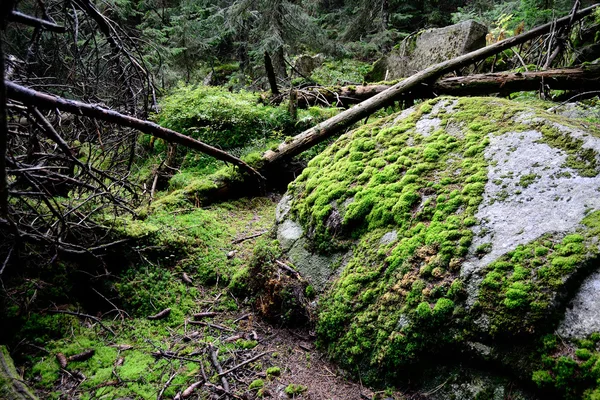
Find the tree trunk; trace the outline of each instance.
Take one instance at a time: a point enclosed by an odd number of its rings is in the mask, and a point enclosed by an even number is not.
[[[0,396],[6,400],[37,400],[37,399],[22,381],[22,380],[15,368],[13,361],[8,351],[5,346],[0,346],[0,381],[2,384],[0,387]]]
[[[522,34],[444,62],[436,64],[406,79],[365,101],[301,133],[288,142],[284,142],[274,151],[268,151],[262,156],[266,165],[275,163],[294,156],[347,128],[378,110],[385,107],[399,99],[407,92],[425,83],[432,84],[436,79],[445,74],[497,54],[502,51],[547,33],[552,29],[564,26],[572,20],[572,16],[571,15],[541,26]],[[573,20],[577,20],[591,14],[598,5],[594,5],[581,11],[574,16]]]
[[[473,96],[495,94],[507,95],[511,93],[522,91],[536,91],[543,85],[552,90],[586,91],[593,90],[600,90],[600,65],[587,65],[583,67],[519,73],[508,72],[481,74],[459,77],[453,77],[440,80],[429,86],[422,85],[405,94],[407,98],[429,98],[441,95],[460,96]],[[303,108],[321,104],[342,107],[348,107],[366,100],[390,88],[390,85],[367,85],[365,86],[326,87],[318,87],[308,88],[298,91],[298,107]]]
[[[133,128],[169,142],[177,143],[189,148],[194,149],[218,159],[235,165],[255,179],[261,181],[265,179],[260,174],[240,159],[207,144],[169,129],[160,126],[152,122],[121,114],[113,110],[72,100],[66,99],[36,91],[16,84],[5,79],[8,97],[26,104],[44,108],[57,109],[78,115],[106,121],[112,123]]]
[[[264,60],[265,68],[271,91],[272,95],[279,95],[280,93],[278,89],[276,77],[272,62],[270,56],[266,50],[264,53]]]
[[[3,40],[3,30],[0,30],[0,218],[7,218],[8,210],[8,186],[6,172],[6,159],[7,145],[8,131],[6,107],[6,90],[4,82],[5,66],[4,56],[2,46]],[[3,17],[1,14],[0,19]]]

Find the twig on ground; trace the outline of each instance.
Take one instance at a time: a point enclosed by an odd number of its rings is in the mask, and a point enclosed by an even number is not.
[[[166,317],[170,314],[171,310],[170,308],[167,308],[154,315],[148,316],[147,318],[151,320],[157,320],[166,318]]]
[[[298,279],[302,278],[298,271],[294,270],[293,268],[282,262],[278,260],[275,260],[275,261],[279,267],[295,276]]]
[[[170,384],[177,374],[177,371],[175,371],[169,378],[163,386],[159,393],[158,392],[157,400],[161,400],[165,390],[167,389]]]
[[[209,348],[208,348],[210,353],[212,362],[219,375],[217,375],[221,378],[221,382],[224,390],[228,393],[230,392],[229,384],[228,383],[226,379],[223,375],[223,370],[218,360],[216,351],[213,345],[209,343]]]
[[[251,235],[237,239],[233,241],[232,240],[232,244],[238,244],[244,241],[252,239],[260,236],[265,234],[266,233],[270,231],[268,230],[264,230],[264,231]]]
[[[90,319],[96,322],[102,327],[106,330],[113,334],[115,336],[117,335],[116,334],[111,328],[107,326],[98,318],[94,316],[87,314],[76,312],[69,311],[65,310],[49,310],[49,312],[56,313],[67,314]]]
[[[188,323],[191,324],[196,325],[200,325],[217,329],[219,330],[231,332],[236,332],[233,329],[217,324],[208,323],[199,321],[194,321],[188,320]]]
[[[215,312],[200,312],[202,313],[197,313],[193,315],[194,320],[199,320],[203,318],[207,318],[216,316],[219,313]]]
[[[221,377],[226,375],[232,372],[245,365],[257,360],[267,354],[269,352],[263,352],[254,357],[251,358],[231,368],[225,371],[219,372],[218,376]]]

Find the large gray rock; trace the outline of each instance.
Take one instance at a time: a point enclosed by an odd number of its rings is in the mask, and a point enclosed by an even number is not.
[[[470,20],[442,28],[426,30],[418,34],[416,38],[411,38],[402,43],[388,54],[374,64],[374,68],[368,78],[372,81],[392,80],[410,76],[417,72],[437,63],[454,58],[486,46],[487,27],[471,20]]]
[[[480,361],[503,365],[525,381],[533,378],[551,387],[566,357],[590,357],[586,351],[575,352],[579,339],[600,338],[600,238],[600,128],[583,120],[572,120],[536,107],[494,98],[456,99],[436,99],[344,135],[313,160],[292,185],[278,208],[278,236],[292,261],[322,294],[318,330],[331,355],[350,366],[358,364],[389,374],[439,351],[461,352]],[[446,389],[465,398],[485,390],[479,383],[474,386],[458,380]],[[563,343],[563,350],[547,349],[547,333],[555,331],[556,343]],[[555,388],[563,391],[570,378],[562,375]],[[502,387],[485,389],[491,396],[503,396]],[[336,253],[320,253],[314,249],[335,249]]]
[[[324,59],[324,55],[318,54],[314,56],[306,55],[302,55],[297,58],[295,62],[294,67],[299,73],[306,77],[310,77],[313,71],[323,65]]]
[[[583,339],[596,332],[600,332],[600,271],[597,271],[586,279],[567,310],[564,319],[558,328],[557,333],[562,336],[568,338]]]

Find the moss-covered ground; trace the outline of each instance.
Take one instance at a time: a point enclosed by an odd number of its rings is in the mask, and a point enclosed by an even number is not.
[[[132,254],[123,254],[122,265],[108,266],[113,273],[84,289],[96,293],[97,313],[91,316],[76,303],[57,304],[40,309],[34,297],[29,305],[16,301],[7,305],[12,323],[20,326],[11,347],[25,371],[25,377],[42,398],[108,399],[129,397],[141,399],[171,398],[192,384],[207,377],[208,383],[221,384],[214,371],[208,348],[214,345],[221,363],[227,368],[256,354],[257,338],[252,335],[253,325],[247,318],[237,319],[249,311],[245,298],[236,297],[245,290],[248,283],[235,277],[243,275],[257,237],[234,243],[238,239],[267,232],[272,224],[275,201],[269,197],[234,201],[207,208],[195,208],[192,204],[168,203],[162,198],[164,207],[157,208],[144,219],[114,218],[102,221],[110,226],[117,237],[128,238],[133,242]],[[67,358],[91,349],[95,351],[91,358],[79,361],[69,361],[67,367],[62,368],[56,355],[62,354]],[[211,312],[215,315],[203,321],[209,325],[194,325],[193,313]],[[258,373],[273,365],[258,361],[248,365]],[[171,313],[164,319],[152,320],[148,318],[167,308]],[[49,284],[40,280],[35,282],[40,291],[47,291]],[[234,385],[237,392],[242,393],[250,389]],[[208,397],[210,391],[206,388],[202,390]]]

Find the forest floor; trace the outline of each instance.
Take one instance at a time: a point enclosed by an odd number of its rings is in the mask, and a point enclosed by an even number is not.
[[[114,306],[112,310],[91,316],[72,305],[54,305],[51,313],[43,310],[31,315],[22,339],[10,352],[18,354],[17,368],[41,399],[227,399],[280,398],[357,400],[389,397],[392,393],[376,392],[348,379],[346,373],[327,360],[327,356],[316,348],[314,332],[308,327],[289,329],[263,320],[255,310],[256,303],[248,299],[237,298],[227,287],[217,282],[209,286],[197,284],[193,273],[182,279],[182,273],[173,267],[161,275],[149,267],[126,277],[122,286],[137,288],[138,292],[129,290],[130,295],[140,297],[140,301],[152,303],[154,310],[160,311],[161,295],[150,296],[141,290],[163,288],[173,305],[173,311],[165,318],[151,319],[132,313],[133,317],[113,303],[114,298],[103,297]],[[256,242],[273,226],[275,209],[279,195],[211,207],[206,210],[229,228],[220,234],[220,252],[226,253],[229,263],[240,269],[249,262]],[[151,286],[144,285],[144,278],[155,275],[160,277]]]

